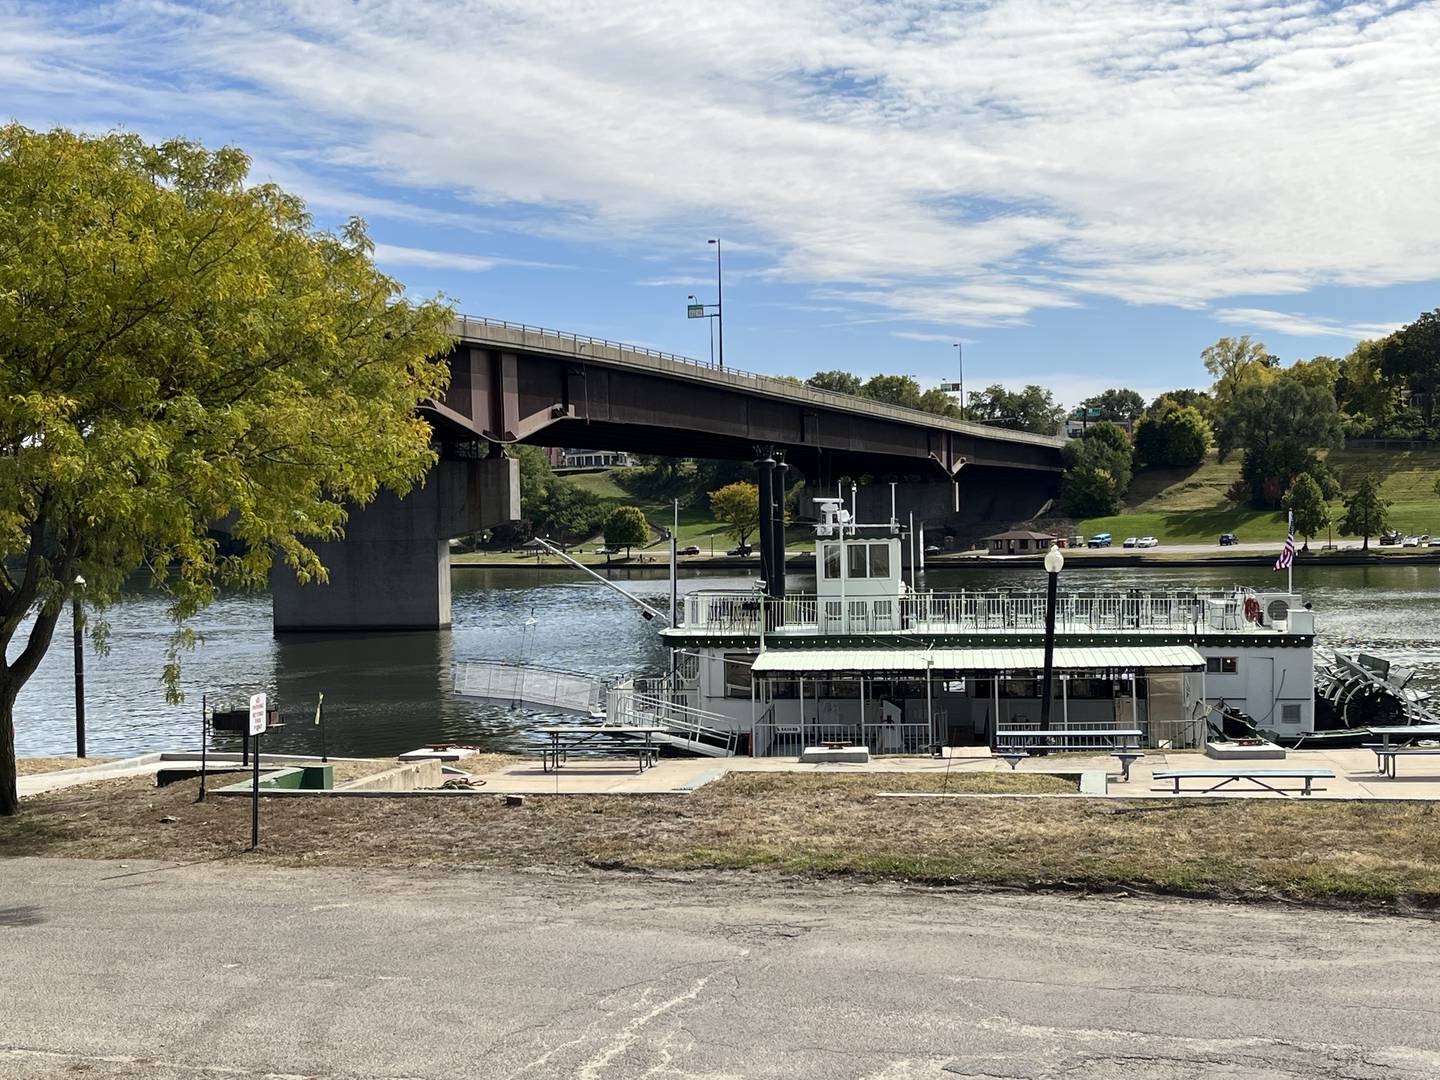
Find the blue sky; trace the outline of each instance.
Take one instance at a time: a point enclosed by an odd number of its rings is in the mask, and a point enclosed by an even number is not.
[[[1112,384],[1149,392],[1206,382],[1198,353],[1221,335],[1254,334],[1285,360],[1344,352],[1440,304],[1440,3],[1004,1],[942,4],[853,0],[737,0],[710,6],[619,0],[310,0],[231,2],[0,3],[0,113],[33,127],[131,128],[155,140],[179,134],[247,149],[256,175],[305,195],[321,224],[366,217],[381,265],[420,295],[443,291],[463,310],[707,356],[706,323],[683,318],[687,293],[714,300],[713,235],[726,241],[726,361],[736,368],[803,375],[822,368],[911,373],[926,383],[955,377],[955,341],[964,341],[966,385],[1043,383],[1067,403]]]

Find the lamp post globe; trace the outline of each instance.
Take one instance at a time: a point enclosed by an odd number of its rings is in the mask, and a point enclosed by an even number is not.
[[[1064,557],[1058,546],[1052,545],[1043,560],[1044,569],[1051,575],[1057,575],[1064,567]]]

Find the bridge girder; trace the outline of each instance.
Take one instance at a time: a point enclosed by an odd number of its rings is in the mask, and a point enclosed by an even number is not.
[[[451,354],[452,383],[444,401],[426,407],[441,439],[522,443],[748,461],[758,443],[783,448],[794,465],[817,476],[869,473],[956,478],[963,467],[1059,474],[1059,440],[1015,441],[996,433],[954,430],[920,420],[868,412],[866,403],[857,401],[854,408],[834,407],[766,392],[762,386],[717,382],[675,373],[521,348],[487,347],[463,342]]]

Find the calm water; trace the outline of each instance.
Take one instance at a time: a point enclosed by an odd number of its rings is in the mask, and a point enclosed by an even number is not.
[[[517,748],[536,719],[457,698],[450,691],[455,663],[470,659],[523,660],[609,676],[662,670],[666,654],[653,630],[625,600],[576,573],[462,570],[454,575],[453,630],[436,633],[272,636],[269,597],[231,597],[213,606],[196,624],[205,642],[184,659],[185,705],[168,706],[158,681],[169,633],[160,599],[139,595],[112,610],[112,647],[108,656],[86,656],[88,750],[97,755],[198,746],[202,691],[226,706],[242,706],[250,693],[265,690],[289,725],[266,741],[273,751],[319,752],[318,730],[310,722],[317,693],[325,693],[329,750],[342,755],[391,755],[435,741]],[[1322,645],[1375,652],[1417,671],[1417,683],[1440,692],[1440,569],[1430,566],[1296,569],[1295,587],[1314,603]],[[73,752],[73,667],[67,619],[65,629],[17,703],[17,742],[21,755]],[[1284,588],[1281,575],[1251,567],[1087,570],[1068,573],[1066,579],[1075,588],[1220,588],[1235,584]],[[932,571],[926,584],[938,589],[1041,585],[1039,570]],[[668,581],[646,577],[626,585],[662,611],[668,603]],[[737,577],[697,576],[681,580],[681,589],[738,587]]]

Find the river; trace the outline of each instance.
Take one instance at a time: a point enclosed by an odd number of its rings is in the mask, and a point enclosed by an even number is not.
[[[328,748],[333,754],[390,756],[434,741],[473,744],[497,749],[520,748],[536,719],[458,698],[450,691],[455,663],[471,659],[518,660],[609,676],[661,670],[666,655],[654,630],[627,601],[579,574],[466,568],[453,572],[453,628],[445,632],[272,636],[269,596],[226,596],[194,621],[204,642],[182,658],[183,705],[168,705],[159,678],[171,632],[162,599],[152,594],[133,595],[107,613],[113,629],[108,655],[86,655],[88,752],[97,756],[198,746],[202,693],[225,706],[242,707],[249,694],[263,690],[279,705],[286,727],[265,740],[273,752],[318,753],[319,733],[312,721],[315,699],[324,692]],[[1315,605],[1320,646],[1369,650],[1416,671],[1416,685],[1440,692],[1440,573],[1434,565],[1309,568],[1299,565],[1294,587]],[[72,644],[66,619],[39,671],[21,692],[16,709],[16,741],[21,755],[70,754],[74,747]],[[1255,567],[1183,568],[1076,569],[1061,580],[1075,589],[1212,589],[1237,584],[1283,589],[1281,576]],[[933,589],[1042,586],[1043,575],[1038,569],[932,570],[924,584]],[[657,608],[668,605],[668,580],[648,575],[625,585]],[[742,577],[699,574],[681,577],[680,590],[738,587]],[[791,588],[805,589],[807,582],[794,577]]]

